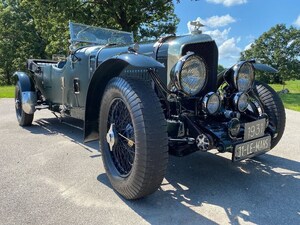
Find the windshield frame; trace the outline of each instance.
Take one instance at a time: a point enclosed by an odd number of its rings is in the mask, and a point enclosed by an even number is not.
[[[93,26],[77,23],[76,23],[69,21],[70,41],[71,45],[70,48],[72,46],[76,48],[84,46],[102,45],[130,45],[134,43],[133,34],[132,32],[128,32],[111,29]],[[101,34],[102,32],[103,36],[102,36],[98,34]],[[105,35],[107,36],[105,38],[104,35]],[[85,32],[88,31],[90,32]],[[122,40],[124,41],[119,41]]]

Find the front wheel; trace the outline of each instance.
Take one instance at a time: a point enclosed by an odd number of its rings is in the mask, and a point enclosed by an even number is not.
[[[256,81],[255,85],[254,90],[257,96],[258,96],[263,108],[265,113],[268,115],[269,119],[270,126],[271,126],[275,134],[271,141],[271,149],[275,147],[277,145],[281,138],[284,132],[286,120],[285,108],[278,94],[268,85],[262,82]]]
[[[108,84],[102,99],[99,118],[100,149],[107,175],[114,189],[127,199],[137,199],[150,194],[157,190],[163,180],[167,168],[168,158],[168,140],[167,136],[166,123],[161,106],[157,97],[151,86],[141,80],[136,80],[118,77],[111,80]]]

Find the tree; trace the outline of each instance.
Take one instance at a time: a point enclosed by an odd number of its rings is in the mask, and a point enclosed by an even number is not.
[[[126,31],[133,32],[137,42],[143,36],[156,38],[163,34],[170,33],[175,33],[178,19],[174,13],[174,5],[172,0],[125,0],[121,1],[109,0],[62,0],[58,1],[46,0],[21,0],[22,4],[31,14],[35,21],[36,29],[47,44],[45,50],[49,57],[53,54],[58,53],[67,53],[68,49],[68,41],[69,37],[68,28],[68,21],[70,20],[74,22]]]
[[[151,38],[157,38],[163,34],[172,34],[176,32],[176,28],[179,21],[178,17],[174,14],[174,4],[172,0],[125,0],[121,1],[109,0],[93,0],[89,1],[83,1],[82,5],[86,5],[90,9],[93,16],[93,24],[100,26],[104,26],[110,28],[119,29],[124,31],[133,32],[136,41],[139,41],[142,37]]]
[[[174,5],[172,0],[125,0],[121,1],[109,0],[4,0],[0,0],[0,56],[2,60],[0,62],[0,83],[12,84],[11,76],[15,70],[24,70],[26,59],[34,57],[41,58],[51,58],[53,54],[68,54],[69,34],[68,24],[69,20],[79,23],[117,29],[134,33],[136,41],[140,40],[143,35],[149,38],[156,38],[164,34],[175,33],[178,19],[174,13]]]
[[[218,67],[218,73],[219,73],[225,70],[226,68],[219,64]]]
[[[71,20],[80,23],[86,23],[92,20],[88,19],[91,12],[83,6],[81,7],[82,0],[62,0],[58,1],[46,0],[20,0],[22,6],[31,16],[34,21],[36,31],[37,31],[45,44],[45,50],[47,58],[51,58],[53,54],[66,54],[68,51],[69,30],[68,26],[69,20]]]
[[[43,44],[40,38],[36,32],[35,32],[33,20],[31,19],[30,15],[23,11],[17,1],[2,1],[0,4],[0,70],[0,84],[13,84],[12,75],[14,71],[19,70],[24,70],[25,68],[26,58],[38,57],[39,58],[44,55],[41,49],[43,49]]]
[[[241,53],[241,60],[250,59],[256,59],[258,62],[270,65],[280,71],[276,74],[264,73],[261,72],[257,73],[257,78],[261,80],[270,83],[279,83],[283,84],[285,80],[296,79],[300,79],[300,30],[293,27],[288,28],[283,24],[278,24],[270,29],[270,30],[262,34],[251,46],[251,48]]]

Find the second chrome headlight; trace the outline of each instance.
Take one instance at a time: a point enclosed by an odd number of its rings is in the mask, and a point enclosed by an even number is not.
[[[247,93],[239,92],[235,94],[233,98],[233,103],[235,107],[235,109],[241,112],[244,112],[247,108],[249,103],[248,103],[249,101],[249,97]]]
[[[188,54],[184,56],[177,62],[177,63],[174,69],[173,74],[173,78],[175,82],[176,87],[187,95],[191,96],[195,95],[201,91],[205,85],[206,84],[207,76],[207,71],[206,66],[202,58],[194,54]]]
[[[221,105],[221,100],[219,95],[213,92],[208,92],[210,93],[206,94],[202,100],[202,109],[207,113],[211,115],[212,115],[216,114],[219,110]]]
[[[234,67],[234,84],[236,88],[237,88],[239,92],[245,92],[249,90],[253,85],[254,81],[254,69],[252,64],[248,62],[241,62]]]

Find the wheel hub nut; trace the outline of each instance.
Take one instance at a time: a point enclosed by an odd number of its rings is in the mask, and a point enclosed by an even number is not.
[[[199,150],[203,151],[207,151],[209,149],[210,143],[209,139],[205,134],[201,134],[197,136],[196,140],[196,144],[199,149]]]
[[[113,146],[117,143],[117,138],[115,130],[115,124],[111,124],[110,129],[109,129],[107,134],[106,137],[107,143],[109,144],[111,152],[113,150]]]

